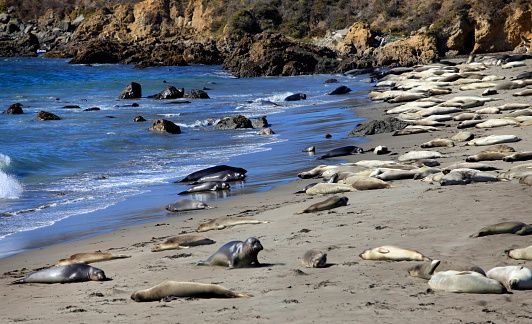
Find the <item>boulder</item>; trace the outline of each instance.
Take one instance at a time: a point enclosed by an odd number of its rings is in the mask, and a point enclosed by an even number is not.
[[[180,134],[181,132],[180,127],[172,122],[168,120],[163,119],[159,119],[159,120],[154,121],[152,125],[149,130],[154,132],[163,133],[176,134]]]
[[[186,93],[185,97],[187,98],[194,99],[210,99],[210,98],[207,92],[203,91],[205,90],[192,89],[190,92]]]
[[[216,124],[214,128],[216,129],[223,130],[230,129],[249,128],[253,128],[253,124],[252,124],[251,120],[242,115],[238,115],[238,116],[227,117],[223,118]]]
[[[286,101],[292,101],[305,100],[307,96],[306,95],[306,94],[301,93],[297,93],[288,96],[283,100]]]
[[[78,105],[66,105],[62,107],[65,109],[78,109],[82,108]]]
[[[275,134],[275,133],[272,129],[268,127],[269,128],[264,128],[260,130],[257,134],[260,135],[271,135]]]
[[[37,114],[37,119],[42,120],[40,121],[56,120],[60,120],[62,119],[58,116],[52,113],[44,111],[39,111]]]
[[[11,105],[2,113],[12,115],[23,114],[22,104],[18,103],[15,103]]]
[[[84,111],[88,111],[86,112],[94,111],[98,111],[102,110],[98,107],[91,107],[86,109],[82,110]]]
[[[265,116],[260,116],[262,117],[252,118],[250,119],[252,124],[252,128],[262,128],[270,126]]]
[[[121,62],[121,53],[123,53],[122,46],[115,42],[106,40],[97,39],[91,41],[78,43],[80,47],[77,51],[74,56],[69,62],[72,64],[115,64]]]
[[[363,123],[359,125],[351,131],[350,130],[349,136],[362,136],[393,132],[404,129],[407,126],[411,124],[397,118],[392,117],[388,117],[382,120],[376,120]]]
[[[439,58],[436,38],[434,35],[425,33],[419,33],[405,39],[401,39],[387,44],[381,47],[375,49],[373,53],[375,62],[374,63],[375,66],[410,66],[418,64],[427,64],[433,62]]]
[[[119,97],[119,99],[134,99],[141,98],[142,93],[141,86],[140,84],[135,82],[131,82],[122,92]]]
[[[147,120],[143,117],[141,116],[138,116],[134,117],[133,121],[136,122],[144,122]]]
[[[338,83],[338,80],[334,78],[330,78],[332,79],[328,79],[324,81],[325,84],[329,84]]]
[[[341,86],[339,87],[338,87],[332,91],[327,94],[330,95],[341,95],[346,94],[352,91],[351,90],[351,89],[346,86]]]
[[[365,51],[366,49],[370,48],[375,41],[375,35],[370,29],[368,24],[360,22],[355,22],[349,29],[346,35],[343,40],[337,46],[337,50],[345,54],[352,54]]]
[[[156,95],[150,96],[150,98],[161,99],[173,99],[182,98],[184,95],[184,89],[182,88],[178,89],[173,86],[170,86]]]

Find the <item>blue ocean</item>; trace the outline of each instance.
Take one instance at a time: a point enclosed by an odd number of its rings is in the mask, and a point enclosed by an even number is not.
[[[0,115],[0,258],[26,250],[85,237],[167,217],[164,206],[175,201],[186,186],[173,182],[196,170],[219,164],[225,164],[247,168],[247,180],[232,185],[231,191],[221,194],[198,194],[190,197],[208,202],[254,191],[265,190],[294,179],[298,171],[318,164],[316,157],[300,151],[310,145],[317,146],[317,155],[337,146],[360,144],[364,139],[347,137],[347,133],[361,120],[356,115],[356,106],[368,105],[367,92],[372,86],[366,76],[320,75],[290,77],[236,78],[217,66],[159,67],[140,69],[127,65],[71,65],[61,59],[25,58],[2,58],[0,62],[0,111],[17,102],[23,105],[24,115]],[[232,130],[215,130],[211,124],[223,117],[239,114],[252,117],[266,116],[276,134],[271,136],[257,135],[258,129]],[[190,103],[177,103],[173,100],[156,100],[145,97],[159,92],[170,85],[189,89],[206,89],[211,99],[185,99]],[[178,135],[162,135],[148,131],[152,121],[160,118],[169,119],[181,127],[182,133]],[[124,87],[134,80],[142,85],[143,99],[119,101],[118,96]],[[38,121],[35,114],[43,109],[62,117],[60,121]],[[339,85],[348,85],[353,91],[347,95],[333,96],[326,94]],[[288,102],[283,98],[298,92],[306,93],[307,100]],[[136,123],[132,118],[142,115],[148,122]],[[338,84],[324,84],[330,78],[338,79]],[[100,111],[83,111],[97,106]],[[325,133],[331,133],[332,139],[325,139]],[[74,104],[81,108],[63,108]]]

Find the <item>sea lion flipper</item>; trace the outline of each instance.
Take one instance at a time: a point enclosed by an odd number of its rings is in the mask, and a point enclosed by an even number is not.
[[[25,283],[25,278],[22,278],[18,279],[14,281],[13,281],[9,284],[13,285],[16,284],[20,284]]]
[[[431,264],[428,270],[428,274],[432,276],[434,273],[434,272],[439,265],[440,265],[441,261],[439,260],[433,260],[431,263]]]
[[[378,250],[379,253],[381,253],[385,254],[390,252],[390,250],[383,247],[379,247]]]

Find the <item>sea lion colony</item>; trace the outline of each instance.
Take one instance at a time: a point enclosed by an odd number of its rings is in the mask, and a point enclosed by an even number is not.
[[[532,160],[531,151],[516,152],[511,143],[529,140],[512,134],[512,127],[526,127],[531,125],[531,108],[529,103],[512,103],[497,105],[498,98],[489,96],[462,95],[458,92],[493,88],[500,92],[530,87],[532,79],[505,81],[499,77],[482,73],[488,63],[484,61],[452,66],[441,64],[426,65],[388,74],[377,83],[377,89],[369,94],[370,99],[400,104],[386,111],[411,125],[399,131],[395,135],[408,136],[424,133],[437,133],[444,127],[458,128],[456,134],[448,139],[439,137],[419,144],[421,148],[437,148],[438,150],[413,150],[389,160],[362,159],[354,163],[321,165],[299,174],[299,178],[323,178],[324,182],[315,184],[304,191],[309,196],[327,195],[364,190],[379,190],[399,187],[402,179],[413,179],[443,186],[462,185],[478,182],[491,182],[510,181],[530,186],[532,163],[514,164],[512,162]],[[409,270],[410,275],[427,279],[429,287],[435,290],[468,293],[503,293],[510,290],[532,288],[532,272],[525,266],[496,267],[486,272],[476,264],[453,264],[452,260],[435,260],[416,251],[391,245],[385,245],[361,251],[360,258],[365,260],[408,261],[426,261]],[[159,300],[168,297],[248,297],[243,293],[235,293],[220,286],[167,281],[155,287],[134,293],[131,298],[136,301]],[[243,242],[237,241],[227,243],[202,264],[221,264],[231,267],[246,267],[258,265],[257,254],[263,247],[257,239],[251,238]],[[199,190],[229,189],[229,185],[217,186],[211,181],[234,181],[244,179],[245,169],[218,166],[198,171],[186,177],[182,182],[195,182]],[[525,235],[532,234],[532,227],[526,218],[489,225],[479,224],[479,232],[471,234],[471,239],[489,235],[504,234]],[[223,217],[200,225],[198,231],[222,229],[242,224],[267,224],[268,222],[249,218]],[[37,282],[71,282],[60,275],[66,272],[58,268],[50,268],[29,275],[14,283]],[[298,214],[330,211],[335,208],[348,208],[348,198],[334,196],[313,204]],[[306,267],[324,267],[327,254],[319,250],[309,250],[300,261]],[[347,146],[327,152],[318,159],[357,154],[373,154],[354,146]],[[507,250],[509,259],[532,260],[531,246]],[[153,251],[187,246],[176,236],[156,246]],[[92,270],[73,281],[106,279],[103,271],[97,276],[90,276]],[[463,147],[470,155],[457,157],[452,150],[457,146]],[[200,236],[191,238],[200,244],[213,244],[212,240]],[[480,138],[473,132],[459,130],[466,128],[485,130]],[[497,161],[507,163],[504,169],[483,162]],[[515,92],[515,96],[528,96],[532,93],[528,89]],[[505,127],[505,134],[489,134],[490,130]],[[248,241],[254,248],[254,253],[243,252]],[[390,154],[387,148],[375,150],[375,155]],[[189,202],[184,210],[206,208],[199,203],[188,209]],[[108,255],[96,261],[111,260],[112,256]],[[453,98],[444,99],[440,97],[453,93]],[[243,260],[237,258],[241,255],[248,257]],[[497,113],[497,119],[488,117]],[[480,152],[474,147],[483,147]]]

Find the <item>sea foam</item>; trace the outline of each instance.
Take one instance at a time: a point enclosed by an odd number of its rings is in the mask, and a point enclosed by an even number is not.
[[[5,169],[11,165],[11,159],[8,155],[0,154],[0,199],[18,199],[23,191],[23,187],[13,176],[9,175],[2,171],[2,169]]]

